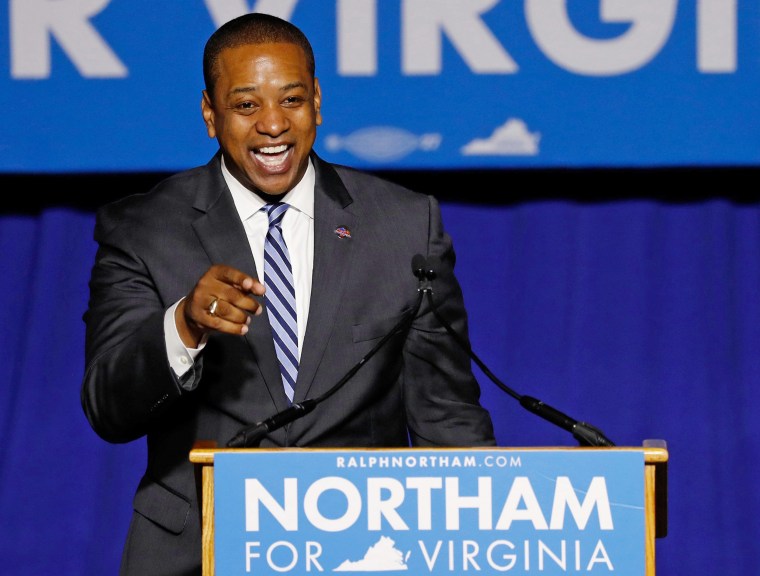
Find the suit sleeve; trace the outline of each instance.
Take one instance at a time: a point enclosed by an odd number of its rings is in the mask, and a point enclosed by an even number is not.
[[[86,328],[85,351],[85,372],[81,389],[81,400],[84,412],[96,433],[109,442],[127,442],[146,434],[162,413],[181,393],[180,385],[168,362],[163,325],[164,313],[170,304],[162,301],[144,262],[130,244],[135,235],[134,228],[121,221],[113,210],[106,208],[98,212],[94,234],[98,249],[90,280],[90,298],[84,318]]]
[[[412,444],[416,446],[465,446],[496,445],[490,415],[480,403],[480,387],[473,374],[470,357],[439,322],[425,299],[411,329],[404,351],[404,394]],[[468,326],[462,291],[454,272],[455,254],[451,239],[444,230],[439,206],[436,199],[429,197],[429,224],[428,257],[440,258],[440,265],[433,283],[433,296],[438,312],[469,347]]]

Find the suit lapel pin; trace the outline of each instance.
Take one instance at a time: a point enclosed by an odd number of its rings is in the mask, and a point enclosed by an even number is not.
[[[338,226],[334,231],[334,232],[338,237],[340,239],[350,239],[351,237],[351,232],[347,227],[343,226]]]

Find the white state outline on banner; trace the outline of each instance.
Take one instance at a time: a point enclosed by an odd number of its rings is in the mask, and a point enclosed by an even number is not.
[[[504,124],[496,128],[488,138],[477,138],[472,140],[460,149],[461,153],[466,156],[479,155],[539,155],[539,142],[542,135],[538,132],[530,133],[524,120],[516,118],[509,118]]]
[[[381,536],[377,542],[369,547],[362,558],[357,561],[346,560],[333,570],[334,572],[351,571],[371,572],[390,571],[399,571],[408,569],[406,562],[409,557],[411,552],[407,550],[406,555],[395,547],[395,541],[389,537],[385,536]]]

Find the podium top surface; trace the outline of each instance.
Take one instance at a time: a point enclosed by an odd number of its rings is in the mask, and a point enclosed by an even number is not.
[[[189,455],[190,461],[197,464],[210,465],[214,464],[214,456],[218,453],[251,453],[291,451],[316,452],[345,451],[367,452],[378,451],[402,451],[406,452],[435,450],[440,451],[459,451],[463,450],[480,451],[487,451],[500,450],[513,452],[522,451],[569,451],[573,452],[582,451],[628,451],[643,452],[645,463],[650,464],[666,463],[668,459],[668,454],[666,442],[657,440],[646,440],[642,446],[602,447],[569,447],[563,446],[549,447],[545,446],[531,447],[477,447],[425,448],[413,447],[391,448],[310,448],[306,447],[270,448],[218,448],[214,443],[206,442],[199,442],[191,451]]]

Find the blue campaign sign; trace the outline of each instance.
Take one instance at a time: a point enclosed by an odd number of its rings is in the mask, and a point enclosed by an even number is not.
[[[760,155],[760,57],[760,3],[748,0],[303,0],[9,0],[0,5],[0,61],[5,62],[0,86],[6,115],[0,137],[0,172],[170,171],[205,163],[217,146],[206,135],[200,113],[202,49],[207,37],[224,22],[247,11],[269,12],[295,22],[310,36],[317,56],[317,72],[323,91],[323,117],[315,149],[328,160],[370,169],[418,169],[542,167],[736,166],[758,164]]]
[[[641,576],[645,571],[644,459],[642,452],[618,449],[593,450],[571,449],[491,449],[297,450],[216,453],[215,459],[215,573],[227,575],[339,572],[349,573],[406,571],[411,574],[513,573],[518,574],[590,573]]]

